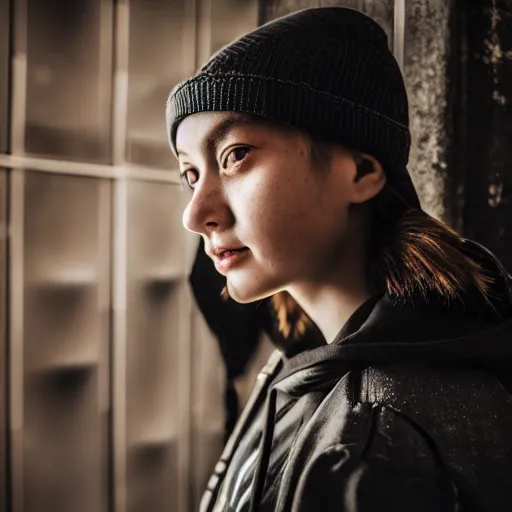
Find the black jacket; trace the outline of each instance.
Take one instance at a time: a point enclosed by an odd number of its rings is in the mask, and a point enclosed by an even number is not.
[[[260,374],[251,398],[216,467],[201,504],[201,511],[332,512],[408,511],[435,512],[454,511],[503,512],[512,510],[512,397],[508,389],[512,364],[512,323],[510,279],[497,261],[493,260],[497,276],[496,299],[492,309],[481,302],[445,305],[431,296],[428,301],[394,305],[385,294],[375,296],[357,309],[332,344],[308,350],[289,358],[276,351]]]

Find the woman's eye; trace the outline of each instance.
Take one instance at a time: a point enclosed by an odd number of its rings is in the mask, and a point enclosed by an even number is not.
[[[228,165],[232,165],[243,160],[247,154],[251,151],[251,147],[242,146],[244,147],[238,147],[231,150],[227,157],[224,166],[225,169]]]
[[[180,173],[180,177],[183,182],[190,188],[193,189],[193,185],[197,182],[198,178],[196,169],[186,169]],[[190,176],[192,174],[196,176],[194,177],[191,182]]]

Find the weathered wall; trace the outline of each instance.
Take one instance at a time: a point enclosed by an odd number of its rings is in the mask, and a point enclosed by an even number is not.
[[[404,63],[404,76],[409,97],[412,143],[409,168],[424,209],[432,215],[447,222],[452,220],[446,207],[447,200],[445,187],[450,166],[450,145],[449,98],[448,66],[450,57],[449,0],[405,0]]]

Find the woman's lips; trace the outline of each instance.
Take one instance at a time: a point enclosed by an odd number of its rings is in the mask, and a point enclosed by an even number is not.
[[[214,261],[217,271],[222,274],[225,275],[228,271],[230,269],[248,256],[249,249],[245,247],[245,248],[234,250],[227,250],[216,256]]]

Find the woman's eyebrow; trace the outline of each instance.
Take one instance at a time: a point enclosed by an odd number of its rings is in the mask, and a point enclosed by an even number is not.
[[[249,119],[242,119],[234,117],[230,117],[218,123],[206,136],[203,146],[206,151],[211,151],[215,153],[217,149],[227,137],[232,130],[240,126],[244,126],[255,123]]]
[[[217,149],[228,136],[232,130],[240,126],[255,124],[255,122],[250,119],[242,119],[234,117],[230,117],[223,120],[213,127],[207,134],[201,144],[202,149],[208,152],[216,153]],[[177,149],[177,156],[189,156],[183,149]]]

